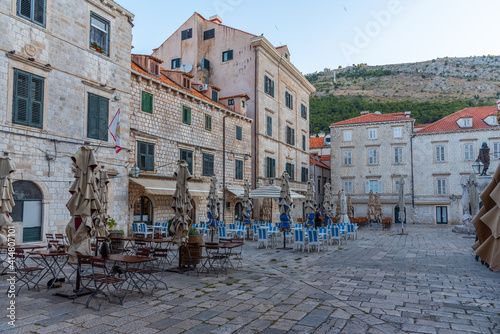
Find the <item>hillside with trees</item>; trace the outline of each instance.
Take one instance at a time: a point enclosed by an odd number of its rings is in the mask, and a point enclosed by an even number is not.
[[[361,111],[379,111],[383,113],[410,111],[417,124],[424,124],[433,122],[452,113],[467,107],[493,105],[500,96],[500,56],[484,56],[480,57],[454,58],[441,58],[423,62],[404,64],[373,66],[361,64],[335,70],[325,69],[324,71],[306,75],[307,79],[314,84],[318,91],[310,99],[310,133],[317,133],[322,130],[327,131],[330,124],[339,121],[358,116]]]

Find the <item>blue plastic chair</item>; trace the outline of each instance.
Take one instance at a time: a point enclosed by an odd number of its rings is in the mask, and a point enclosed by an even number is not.
[[[268,230],[265,228],[260,228],[259,227],[257,248],[259,248],[262,243],[263,247],[265,244],[266,250],[268,247]]]
[[[320,244],[318,235],[318,231],[316,229],[312,229],[307,231],[308,237],[308,245],[307,243],[308,249],[308,253],[312,247],[316,247],[319,254],[320,248]]]
[[[301,229],[296,229],[294,232],[294,244],[293,249],[294,251],[300,247],[303,252],[304,250],[305,244],[304,235],[304,231]]]

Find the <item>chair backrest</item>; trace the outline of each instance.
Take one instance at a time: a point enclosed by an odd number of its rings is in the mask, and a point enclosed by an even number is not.
[[[142,233],[146,233],[147,231],[147,227],[145,223],[140,223],[139,226],[139,231]]]
[[[350,233],[354,233],[354,225],[352,224],[347,224],[347,232]]]
[[[150,257],[151,253],[151,249],[150,248],[142,247],[138,247],[136,251],[136,256]]]
[[[314,229],[312,229],[307,231],[308,233],[308,238],[310,243],[317,243],[318,241],[318,231]]]
[[[299,230],[295,230],[294,235],[294,241],[297,242],[303,243],[304,241],[304,231],[301,229],[297,229]]]
[[[160,222],[155,222],[154,225],[156,227],[160,227],[162,223]]]
[[[259,240],[267,240],[267,229],[261,228],[259,228]]]
[[[219,226],[219,238],[226,238],[226,230],[224,226]]]
[[[168,222],[162,222],[161,224],[162,228],[166,229],[168,226]]]
[[[134,233],[139,232],[139,225],[138,223],[134,223],[132,224],[133,230]]]
[[[331,230],[331,234],[333,236],[331,237],[338,238],[340,234],[339,231],[339,227],[337,226],[332,226]]]
[[[326,234],[324,235],[328,234],[327,232],[327,228],[325,227],[319,227],[318,230],[319,234]]]
[[[64,235],[62,234],[54,234],[56,240],[64,242]]]
[[[253,227],[253,231],[255,234],[259,234],[258,233],[259,228],[260,228],[258,224],[255,224],[251,227]]]
[[[54,240],[55,240],[54,235],[50,233],[46,233],[46,239],[47,241]]]

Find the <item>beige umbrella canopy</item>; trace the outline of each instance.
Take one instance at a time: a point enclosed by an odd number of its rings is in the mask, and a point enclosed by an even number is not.
[[[285,232],[290,232],[291,228],[290,223],[291,225],[291,211],[292,201],[290,191],[289,181],[290,177],[286,171],[282,173],[281,184],[281,190],[279,199],[279,203],[280,219],[281,223],[280,227],[280,231]]]
[[[368,198],[367,215],[368,221],[373,221],[376,219],[375,216],[375,202],[374,195],[372,190],[370,190]]]
[[[347,202],[344,190],[341,191],[340,204],[340,219],[339,223],[350,223],[349,216],[348,218],[347,211]]]
[[[12,219],[9,214],[12,212],[12,209],[15,204],[13,198],[13,192],[12,181],[8,178],[10,174],[14,173],[16,170],[15,165],[8,156],[0,157],[0,245],[6,244],[8,239],[8,229],[12,226]]]
[[[270,198],[266,198],[263,200],[263,204],[260,211],[260,218],[264,221],[271,221],[272,215],[272,199]]]
[[[323,212],[325,216],[325,222],[327,225],[331,223],[331,218],[333,214],[333,210],[334,206],[332,194],[332,188],[330,183],[326,183],[324,186],[323,210]]]
[[[307,188],[305,200],[305,205],[306,225],[309,226],[313,226],[315,225],[314,220],[314,216],[316,208],[316,203],[314,195],[315,195],[315,190],[314,183],[312,179],[310,179],[307,184]]]
[[[404,180],[403,176],[400,177],[399,188],[398,202],[399,210],[399,216],[398,218],[401,223],[402,232],[403,234],[405,229],[404,226],[406,222],[405,204],[404,191]]]
[[[468,180],[467,185],[469,198],[469,202],[471,209],[471,216],[473,216],[477,214],[479,203],[478,181],[476,176],[475,173],[471,173]]]
[[[336,203],[336,214],[335,216],[338,222],[340,220],[341,212],[341,207],[340,209],[341,201],[341,192],[340,189],[337,195],[338,197]]]
[[[173,240],[179,247],[186,244],[188,239],[188,234],[192,224],[190,216],[192,209],[192,197],[189,191],[188,184],[188,180],[192,178],[188,170],[188,164],[184,161],[180,161],[177,169],[174,175],[177,178],[176,189],[173,196],[174,199],[172,205],[175,215],[170,227],[170,231],[173,235]]]
[[[349,194],[347,197],[347,213],[350,219],[354,218],[354,208],[352,202],[351,196]]]
[[[374,208],[375,208],[374,212],[375,216],[375,220],[377,220],[381,221],[382,219],[382,208],[380,198],[380,194],[376,192],[374,202],[375,203]]]
[[[474,225],[477,233],[478,240],[472,247],[477,255],[490,266],[491,270],[496,271],[500,270],[500,184],[500,165],[499,165],[493,177],[493,179],[480,196],[483,202],[483,206],[473,220]]]
[[[101,204],[100,214],[99,215],[99,219],[96,224],[95,229],[96,236],[101,237],[109,237],[109,232],[107,226],[107,222],[108,216],[107,214],[109,198],[108,195],[108,188],[109,178],[106,170],[102,168],[99,170],[97,183],[98,187],[98,192],[99,200]]]
[[[251,223],[250,218],[251,220],[253,206],[252,199],[250,199],[250,186],[248,182],[249,181],[245,181],[244,189],[243,206],[243,222],[248,225],[252,224]]]
[[[71,157],[73,161],[74,174],[75,180],[70,189],[71,197],[66,205],[72,217],[66,228],[66,233],[70,245],[68,251],[69,259],[76,260],[78,254],[85,255],[91,255],[91,251],[90,238],[92,234],[93,224],[93,218],[97,219],[101,208],[101,204],[99,200],[98,188],[94,170],[97,166],[94,150],[84,146],[82,146],[75,156]]]

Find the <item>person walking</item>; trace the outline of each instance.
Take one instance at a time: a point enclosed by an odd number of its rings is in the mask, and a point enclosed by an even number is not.
[[[320,209],[318,206],[316,209],[314,220],[316,230],[319,227],[321,227],[321,220],[320,218],[321,214]]]

